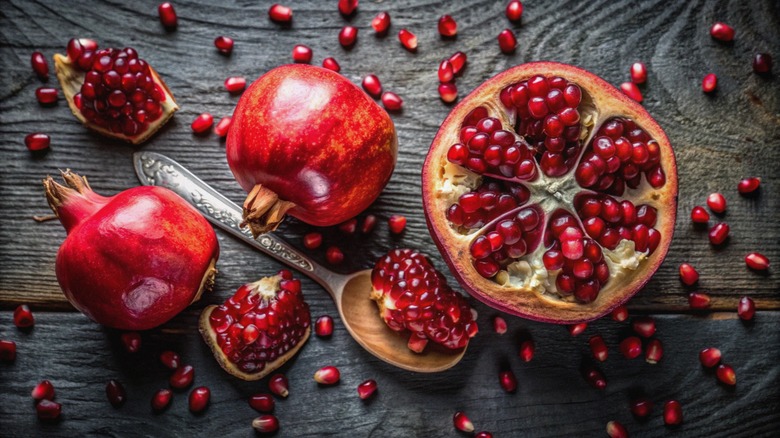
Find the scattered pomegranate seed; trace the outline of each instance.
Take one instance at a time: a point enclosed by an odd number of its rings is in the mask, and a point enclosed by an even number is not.
[[[701,206],[694,206],[691,212],[691,218],[692,222],[699,224],[706,223],[709,221],[710,217],[709,213]]]
[[[36,98],[41,105],[50,105],[54,103],[58,100],[58,90],[54,88],[50,87],[40,87],[35,90]]]
[[[328,57],[323,60],[322,65],[325,68],[331,70],[335,72],[340,72],[340,66],[337,61],[333,58],[332,57]]]
[[[443,83],[439,85],[438,90],[441,100],[447,103],[451,103],[457,99],[457,88],[454,82],[447,83]]]
[[[497,38],[500,49],[504,54],[511,54],[515,51],[517,44],[517,40],[515,35],[510,29],[506,29],[501,31]]]
[[[307,46],[298,44],[294,46],[292,53],[292,58],[295,63],[303,63],[310,64],[313,54],[312,49]]]
[[[761,74],[766,74],[771,72],[772,66],[772,58],[770,54],[766,53],[757,53],[754,58],[752,65],[754,72]]]
[[[631,65],[630,72],[631,81],[635,84],[642,84],[646,82],[647,76],[647,70],[645,64],[640,62],[637,62]]]
[[[227,116],[220,119],[220,121],[216,124],[214,128],[214,132],[217,136],[221,137],[225,137],[228,133],[230,127],[232,123],[232,117]]]
[[[12,341],[4,340],[0,340],[0,362],[5,362],[7,363],[14,362],[16,358],[16,343]]]
[[[380,98],[382,91],[382,86],[380,81],[378,77],[374,74],[370,74],[363,78],[362,85],[363,89],[370,95],[375,98]]]
[[[514,1],[510,1],[506,8],[505,12],[507,17],[511,21],[516,22],[521,20],[523,11],[523,6],[521,2],[517,0],[512,0]]]
[[[717,85],[717,77],[714,73],[710,73],[705,76],[702,81],[702,90],[706,93],[712,92],[716,89]]]
[[[156,412],[160,412],[167,408],[170,404],[172,396],[171,390],[167,389],[159,389],[153,396],[151,400],[151,405],[152,409]]]
[[[521,343],[518,355],[525,363],[530,362],[533,358],[535,351],[535,345],[533,340],[525,340]]]
[[[50,147],[50,136],[46,134],[40,133],[32,133],[25,136],[25,144],[28,150],[33,151],[37,151],[46,149]]]
[[[607,359],[608,355],[608,350],[606,345],[601,335],[594,335],[589,340],[589,345],[594,358],[599,361],[603,362]]]
[[[13,319],[14,323],[17,328],[28,328],[34,326],[34,317],[30,309],[26,304],[23,304],[18,306],[15,310],[13,315]]]
[[[439,18],[438,24],[438,30],[440,34],[445,37],[453,37],[457,35],[457,24],[453,17],[449,15],[444,15]]]
[[[493,319],[493,328],[495,332],[501,335],[505,334],[507,330],[508,327],[506,322],[504,318],[500,316],[495,316]]]
[[[609,421],[606,426],[606,432],[610,438],[628,438],[628,433],[625,427],[620,423],[616,421]]]
[[[107,398],[110,403],[114,408],[118,408],[124,404],[126,400],[126,392],[124,387],[119,381],[111,379],[107,382],[106,387],[106,394]]]
[[[755,312],[755,305],[754,301],[750,298],[745,296],[741,298],[738,304],[737,311],[739,317],[743,320],[752,320],[754,316]]]
[[[619,322],[622,322],[627,320],[629,315],[628,311],[626,307],[627,306],[621,306],[614,309],[611,314],[612,319]]]
[[[204,386],[193,389],[189,395],[188,404],[189,402],[189,410],[194,413],[199,413],[205,410],[209,403],[210,399],[210,389]]]
[[[587,323],[581,323],[579,324],[573,324],[566,327],[571,335],[572,336],[576,336],[582,333],[587,327]]]
[[[234,41],[232,38],[225,36],[218,36],[214,41],[215,46],[219,52],[228,55],[232,52],[234,45]]]
[[[682,413],[682,409],[680,403],[674,400],[670,400],[665,403],[663,416],[665,425],[672,426],[680,424],[683,420]]]
[[[719,245],[723,243],[728,237],[730,229],[728,223],[718,223],[710,229],[709,234],[709,238],[710,242],[714,245]]]
[[[720,364],[716,370],[716,375],[718,380],[724,384],[731,386],[736,385],[736,375],[734,369],[730,365],[724,364]]]
[[[170,386],[177,389],[183,389],[191,385],[193,381],[194,377],[194,368],[190,365],[183,365],[175,370],[173,374],[170,376],[169,381]]]
[[[630,409],[632,414],[640,418],[644,418],[648,416],[652,410],[653,406],[652,401],[644,397],[638,397],[640,398],[633,399],[630,403]]]
[[[225,80],[224,84],[226,89],[229,93],[235,93],[240,92],[244,90],[246,86],[246,79],[242,77],[233,76],[235,77],[229,77]]]
[[[44,80],[48,78],[49,71],[49,67],[45,57],[41,52],[36,51],[32,53],[31,58],[31,65],[33,70],[37,75],[40,79]]]
[[[169,350],[165,350],[160,355],[160,360],[163,365],[168,369],[175,370],[179,367],[180,363],[180,359],[179,355],[175,352]]]
[[[656,339],[652,339],[648,344],[645,351],[645,356],[646,362],[651,364],[655,364],[660,361],[663,356],[663,346],[660,340]]]
[[[454,77],[454,71],[452,65],[449,60],[444,59],[440,64],[438,70],[438,77],[440,82],[444,83],[452,81]]]
[[[369,214],[364,219],[361,228],[361,234],[368,234],[372,232],[376,225],[377,219],[375,215]]]
[[[268,13],[271,20],[278,23],[290,23],[292,20],[293,12],[291,8],[280,4],[273,4],[269,9]]]
[[[481,431],[475,435],[475,438],[493,438],[493,437],[492,433],[484,431]]]
[[[699,275],[695,268],[691,265],[687,263],[682,263],[679,268],[680,281],[686,285],[691,286],[695,284],[699,280]]]
[[[207,132],[212,128],[213,124],[213,116],[208,113],[203,113],[194,119],[191,125],[192,131],[196,134],[203,134]]]
[[[396,93],[390,92],[383,92],[381,99],[384,106],[388,111],[398,111],[402,108],[403,100]]]
[[[619,345],[619,348],[624,357],[628,359],[633,359],[637,357],[642,354],[642,345],[641,341],[638,337],[634,336],[630,336],[622,340]]]
[[[636,317],[632,322],[632,327],[635,333],[645,338],[650,338],[656,331],[656,327],[654,319],[650,317]]]
[[[338,9],[341,14],[345,16],[349,16],[357,9],[359,1],[357,0],[338,0]]]
[[[372,20],[371,25],[375,32],[381,34],[386,32],[389,27],[391,23],[391,19],[389,13],[385,12],[379,12]]]
[[[377,383],[374,379],[370,379],[361,383],[357,388],[358,395],[360,399],[365,400],[369,398],[376,392],[377,388]]]
[[[268,386],[270,391],[274,394],[280,397],[286,398],[289,394],[288,390],[289,386],[288,379],[282,374],[274,374],[269,380]]]
[[[752,193],[759,189],[760,185],[761,179],[756,177],[749,177],[741,180],[738,184],[738,189],[739,193],[744,195]]]
[[[141,335],[137,332],[126,332],[121,334],[120,338],[126,351],[130,353],[136,353],[140,349],[142,340],[141,339]]]
[[[61,404],[48,400],[41,400],[36,406],[36,410],[37,416],[39,420],[49,421],[58,419],[61,414]]]
[[[339,230],[344,233],[350,235],[354,234],[356,232],[357,226],[357,218],[352,218],[344,222],[339,225]]]
[[[406,49],[410,51],[415,51],[417,47],[418,43],[416,35],[406,29],[400,29],[398,36],[399,40]]]
[[[641,92],[635,83],[631,82],[625,82],[620,84],[620,88],[623,92],[625,94],[630,98],[637,102],[642,103],[643,99]]]
[[[467,56],[464,52],[460,52],[460,51],[455,53],[448,59],[452,66],[454,75],[458,75],[461,72],[467,61]]]
[[[392,215],[388,220],[389,228],[391,233],[395,234],[399,234],[403,232],[405,228],[407,220],[405,216],[399,215]]]
[[[725,42],[733,41],[735,32],[733,27],[721,22],[715,22],[710,29],[710,34],[714,39]]]
[[[352,47],[355,43],[357,39],[358,32],[358,28],[351,26],[344,26],[340,32],[338,38],[339,42],[342,47],[348,48]]]
[[[308,249],[315,249],[319,247],[322,243],[323,238],[321,234],[316,232],[312,232],[304,235],[303,240],[303,245]]]
[[[607,385],[607,381],[602,372],[593,365],[585,365],[581,370],[581,372],[586,381],[593,387],[600,390],[604,390]]]
[[[45,400],[50,400],[54,399],[55,395],[55,390],[53,384],[48,380],[43,380],[36,385],[33,389],[31,393],[32,398],[36,401]]]
[[[720,362],[721,358],[721,351],[716,348],[704,348],[699,354],[699,358],[702,365],[708,368],[711,368],[715,366]]]
[[[339,382],[340,378],[340,373],[338,369],[334,366],[326,366],[316,371],[314,375],[314,379],[317,383],[325,385],[333,385]]]
[[[471,421],[464,412],[459,411],[454,414],[453,418],[453,422],[456,429],[461,431],[470,433],[474,431],[474,427]]]
[[[275,402],[273,398],[270,394],[264,393],[260,393],[254,395],[249,398],[249,405],[254,409],[259,412],[264,413],[268,413],[273,412],[275,406]]]
[[[710,305],[711,299],[709,295],[705,293],[701,292],[693,292],[689,294],[688,300],[690,308],[698,310],[701,309],[707,309]]]
[[[177,28],[177,16],[173,6],[170,2],[166,2],[158,5],[158,11],[161,24],[167,29],[171,30]]]
[[[756,252],[746,254],[745,258],[745,262],[749,268],[754,270],[763,271],[768,269],[770,265],[769,259],[765,256]]]
[[[333,265],[337,265],[343,262],[344,258],[344,254],[337,246],[332,246],[326,249],[326,259],[329,263]]]
[[[278,419],[274,415],[266,414],[267,415],[262,415],[256,418],[252,421],[252,426],[257,432],[262,433],[271,433],[276,432],[279,428],[279,423]]]
[[[317,336],[322,337],[330,337],[333,332],[333,320],[329,315],[325,315],[318,318],[315,325],[315,332]]]
[[[712,211],[716,213],[723,213],[726,209],[726,200],[724,196],[720,193],[715,192],[709,195],[707,199],[707,204]]]
[[[508,393],[514,393],[517,389],[517,380],[515,374],[510,370],[506,370],[499,373],[499,382],[504,391]]]

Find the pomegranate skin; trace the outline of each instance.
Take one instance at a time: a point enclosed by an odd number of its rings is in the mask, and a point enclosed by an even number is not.
[[[69,234],[59,249],[56,260],[57,279],[67,299],[80,311],[96,322],[109,327],[125,330],[146,330],[163,324],[199,298],[203,290],[211,287],[216,270],[214,266],[220,253],[215,233],[208,223],[196,210],[170,190],[161,187],[147,186],[131,188],[111,197],[104,197],[92,192],[84,179],[67,171],[63,176],[73,190],[60,185],[49,178],[44,182],[50,204]]]
[[[278,196],[285,212],[311,225],[328,226],[340,223],[359,214],[373,202],[387,183],[394,169],[397,153],[397,139],[394,125],[388,114],[356,86],[335,72],[311,65],[293,64],[278,67],[261,76],[243,93],[234,113],[232,126],[226,141],[227,161],[237,181],[249,194],[258,184]],[[255,235],[273,230],[281,220],[281,216],[276,223],[268,220],[258,227],[252,220],[248,220]]]

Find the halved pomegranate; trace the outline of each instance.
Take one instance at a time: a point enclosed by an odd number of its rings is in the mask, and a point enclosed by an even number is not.
[[[665,258],[671,239],[676,215],[677,177],[673,150],[662,129],[641,106],[600,78],[580,68],[552,62],[538,62],[516,66],[488,80],[455,107],[440,128],[430,148],[423,170],[423,199],[428,226],[439,249],[456,278],[467,291],[485,303],[506,312],[536,320],[568,324],[589,321],[601,317],[630,299],[649,279]]]

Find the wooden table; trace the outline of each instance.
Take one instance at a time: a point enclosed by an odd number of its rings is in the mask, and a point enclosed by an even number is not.
[[[364,1],[349,21],[338,15],[335,0],[288,2],[295,10],[292,27],[277,26],[266,18],[270,2],[177,0],[178,30],[166,33],[157,19],[156,2],[52,2],[4,0],[0,9],[0,95],[2,172],[0,180],[0,337],[18,343],[18,360],[0,367],[0,436],[251,436],[250,421],[258,415],[246,403],[251,394],[266,390],[266,382],[244,383],[221,371],[194,327],[204,305],[221,302],[243,283],[278,270],[281,266],[218,230],[221,254],[215,291],[160,328],[144,333],[141,353],[124,352],[118,333],[92,323],[65,302],[54,276],[55,254],[66,233],[57,221],[35,223],[31,216],[49,213],[39,181],[67,167],[87,176],[98,193],[111,194],[138,184],[130,159],[137,149],[167,153],[237,202],[245,197],[226,165],[223,142],[214,136],[194,137],[189,125],[196,115],[208,111],[218,117],[230,114],[238,98],[223,91],[223,80],[232,74],[253,78],[278,65],[289,62],[292,46],[300,42],[313,48],[315,65],[328,55],[338,58],[345,76],[357,84],[365,74],[377,72],[386,88],[404,98],[404,112],[394,115],[400,146],[398,165],[390,184],[369,211],[382,219],[372,237],[344,237],[336,230],[326,230],[326,243],[339,241],[348,256],[342,272],[366,267],[393,246],[421,248],[446,272],[426,229],[420,201],[420,171],[430,142],[449,109],[436,94],[438,61],[460,49],[469,54],[468,68],[458,82],[462,96],[489,77],[521,62],[548,59],[580,65],[614,84],[627,80],[629,64],[641,59],[649,68],[644,105],[668,133],[679,160],[680,217],[669,255],[651,282],[630,303],[631,314],[653,314],[666,352],[658,366],[622,358],[615,347],[628,326],[608,319],[592,323],[584,334],[574,338],[562,327],[507,317],[510,331],[502,337],[492,332],[490,321],[497,312],[476,302],[481,330],[459,366],[434,376],[405,372],[380,362],[351,340],[338,319],[332,340],[312,338],[297,358],[282,368],[291,380],[291,396],[276,405],[284,437],[344,436],[403,437],[459,436],[452,426],[452,413],[463,409],[480,429],[498,436],[602,436],[608,420],[622,421],[634,436],[765,436],[780,429],[780,282],[774,268],[765,276],[745,268],[743,256],[757,250],[780,262],[780,172],[780,98],[777,76],[761,77],[751,72],[752,55],[761,50],[780,58],[779,12],[775,1],[735,2],[527,2],[522,25],[511,25],[503,15],[504,2],[461,0],[448,2]],[[64,101],[46,109],[35,103],[34,90],[42,85],[29,68],[30,52],[40,49],[49,59],[74,36],[95,38],[104,46],[134,46],[164,77],[183,109],[150,142],[138,149],[91,133],[75,121]],[[195,386],[208,385],[213,399],[205,415],[189,414],[185,392],[175,394],[171,409],[160,415],[152,415],[148,402],[156,389],[167,387],[168,373],[157,361],[163,349],[176,349],[196,370]],[[706,231],[693,228],[687,214],[712,191],[724,192],[730,205],[721,219],[732,225],[730,243],[716,250],[707,242]],[[602,368],[609,381],[606,391],[593,390],[579,375],[578,366],[588,354],[587,338],[602,333],[611,350]],[[62,420],[54,425],[37,422],[29,391],[44,378],[53,381],[63,408]],[[701,274],[699,288],[713,295],[712,311],[692,315],[676,271],[681,262],[692,262]],[[720,348],[739,376],[734,390],[718,385],[712,372],[699,366],[698,351],[710,345]],[[337,312],[322,288],[304,278],[303,287],[314,317]],[[675,431],[662,425],[662,404],[671,398],[682,402],[685,422]],[[321,365],[338,365],[344,377],[337,387],[318,388],[311,376]],[[130,400],[116,410],[106,402],[104,387],[109,378],[123,381]],[[631,418],[629,398],[644,392],[657,405],[646,422]],[[36,327],[27,333],[12,326],[12,311],[20,303],[28,303],[35,313]],[[23,137],[34,130],[50,133],[51,151],[32,155],[24,148]],[[708,27],[719,19],[736,27],[734,44],[722,44],[709,38]],[[516,30],[520,44],[515,55],[501,55],[495,37],[506,26]],[[459,37],[443,41],[436,32],[436,21],[442,13],[451,13],[459,23]],[[741,176],[762,176],[761,194],[751,199],[737,195],[736,186]],[[754,299],[759,309],[753,323],[743,323],[735,314],[737,300],[746,294]],[[527,365],[517,357],[518,339],[527,330],[536,341],[537,356]],[[368,23],[382,9],[390,12],[393,22],[389,37],[375,37]],[[358,44],[350,51],[337,44],[338,30],[348,22],[361,28]],[[498,370],[510,365],[520,380],[517,394],[505,394],[498,385]],[[421,40],[417,54],[401,49],[394,34],[403,27],[411,29]],[[299,246],[308,225],[288,220],[277,232]],[[410,222],[402,237],[390,237],[385,219],[395,213],[404,213]],[[379,381],[379,394],[369,402],[358,400],[355,387],[369,377]],[[237,40],[232,57],[216,53],[213,38],[225,34]],[[701,78],[711,71],[719,75],[718,91],[709,96],[701,92]],[[314,254],[322,262],[324,249]]]

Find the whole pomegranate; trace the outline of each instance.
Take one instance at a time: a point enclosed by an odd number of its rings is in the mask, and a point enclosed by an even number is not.
[[[647,282],[665,258],[672,236],[676,214],[677,183],[676,164],[670,143],[660,127],[641,106],[595,75],[573,66],[549,62],[520,65],[499,74],[476,89],[449,114],[432,143],[423,170],[423,198],[427,222],[436,243],[456,278],[470,293],[487,304],[513,314],[537,320],[570,324],[596,319],[624,303]]]
[[[236,179],[249,194],[244,204],[244,220],[255,236],[275,229],[287,213],[311,225],[326,226],[335,225],[355,216],[369,206],[377,197],[388,181],[394,168],[397,154],[397,140],[394,125],[388,114],[361,90],[338,73],[311,65],[296,64],[278,67],[261,76],[243,94],[236,107],[227,139],[227,160]]]
[[[110,197],[101,196],[92,191],[86,179],[67,170],[62,175],[68,188],[48,177],[43,182],[48,203],[69,234],[57,253],[56,272],[58,281],[67,299],[80,311],[95,321],[106,326],[124,330],[146,330],[163,324],[199,298],[205,289],[211,289],[216,273],[215,265],[219,255],[218,243],[212,227],[195,209],[173,192],[165,188],[150,186],[132,188]]]

